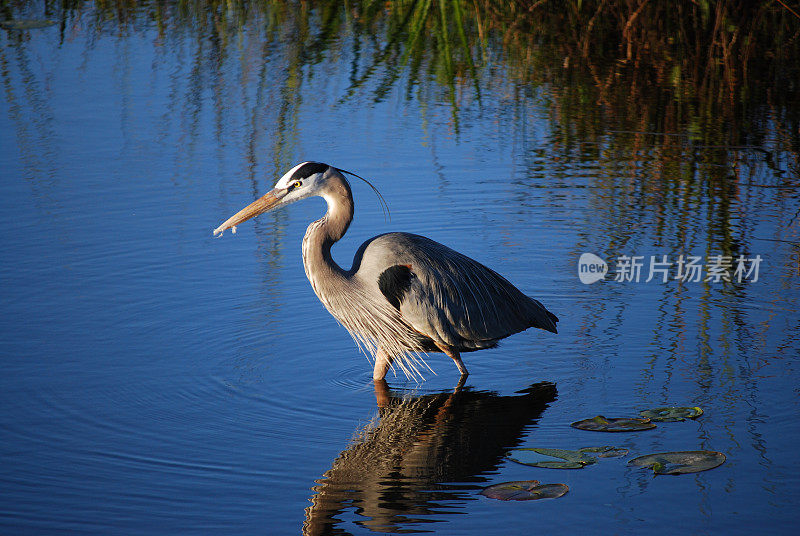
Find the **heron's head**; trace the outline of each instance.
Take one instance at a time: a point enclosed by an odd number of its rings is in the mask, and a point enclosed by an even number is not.
[[[232,216],[213,231],[215,236],[230,228],[235,232],[236,226],[258,215],[277,207],[282,206],[313,196],[324,196],[333,183],[338,185],[347,184],[341,171],[327,164],[315,162],[303,162],[294,167],[281,177],[272,190]]]

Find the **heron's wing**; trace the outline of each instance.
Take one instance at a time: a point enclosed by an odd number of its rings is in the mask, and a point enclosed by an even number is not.
[[[555,333],[558,319],[539,302],[525,295],[499,274],[470,258],[425,237],[403,233],[392,233],[383,237],[384,258],[391,264],[381,271],[377,281],[380,291],[414,329],[438,342],[463,350],[483,348],[494,344],[497,340],[531,327],[538,327]]]

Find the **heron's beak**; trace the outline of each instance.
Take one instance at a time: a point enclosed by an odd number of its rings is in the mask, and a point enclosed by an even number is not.
[[[223,223],[212,232],[214,236],[221,234],[227,229],[231,228],[235,234],[236,226],[273,208],[278,205],[288,192],[286,189],[273,189],[266,194],[238,212]]]

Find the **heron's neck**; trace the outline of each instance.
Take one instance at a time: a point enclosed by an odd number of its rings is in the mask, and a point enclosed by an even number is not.
[[[323,195],[329,207],[324,217],[310,224],[303,240],[303,261],[306,274],[317,294],[321,297],[325,293],[327,284],[335,284],[339,278],[344,277],[344,270],[335,263],[331,255],[331,246],[345,234],[353,218],[354,209],[352,196],[349,186],[345,183],[335,185]]]

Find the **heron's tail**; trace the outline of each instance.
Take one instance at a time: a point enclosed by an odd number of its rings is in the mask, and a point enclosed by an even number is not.
[[[532,299],[535,305],[532,309],[530,319],[532,327],[540,328],[553,333],[557,333],[557,329],[556,325],[559,321],[559,318],[554,314],[549,311],[538,301]]]

